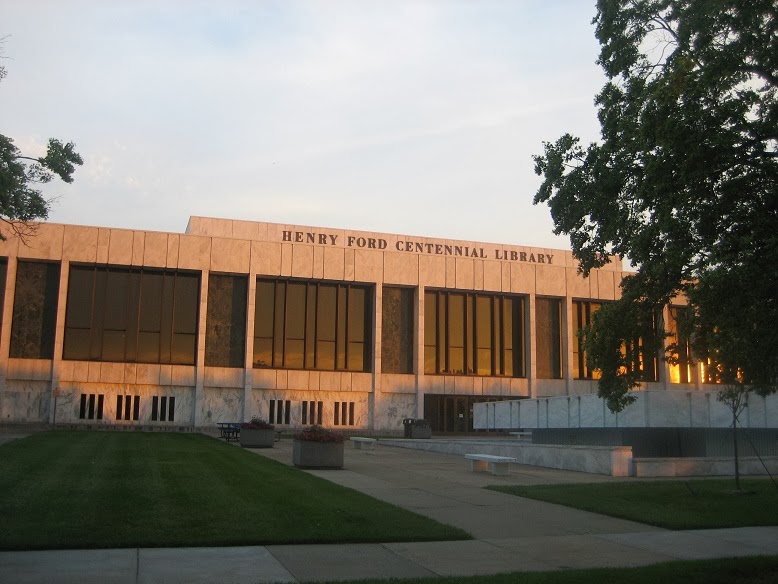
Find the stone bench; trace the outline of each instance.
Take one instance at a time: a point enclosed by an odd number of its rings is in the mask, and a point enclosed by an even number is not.
[[[376,439],[365,437],[350,437],[350,441],[352,442],[354,449],[358,449],[373,450],[375,446]]]
[[[510,463],[515,463],[518,459],[511,457],[498,456],[483,454],[465,454],[465,458],[469,461],[469,471],[488,471],[494,475],[507,475],[509,470]]]
[[[530,430],[528,431],[523,431],[509,432],[509,435],[516,437],[518,439],[524,439],[522,440],[530,439],[531,441],[532,435],[532,431]]]

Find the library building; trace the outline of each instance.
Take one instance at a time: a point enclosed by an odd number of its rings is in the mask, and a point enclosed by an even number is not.
[[[596,373],[588,370],[576,335],[601,305],[618,297],[623,272],[618,260],[582,278],[570,251],[521,246],[191,216],[184,234],[43,223],[25,240],[9,237],[0,247],[0,422],[202,428],[259,416],[286,430],[312,424],[338,429],[380,433],[402,433],[404,419],[426,418],[436,433],[474,432],[474,406],[479,402],[569,399],[596,393]],[[669,365],[657,355],[642,355],[634,365],[644,371],[644,389],[679,394],[704,391],[698,375],[689,364]],[[675,307],[666,307],[664,318],[671,332]]]

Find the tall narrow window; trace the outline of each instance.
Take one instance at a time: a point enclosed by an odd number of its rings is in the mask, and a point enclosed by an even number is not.
[[[600,375],[600,371],[590,369],[587,364],[585,351],[583,347],[583,340],[581,337],[581,331],[591,324],[593,314],[602,307],[602,303],[589,301],[573,301],[573,316],[575,320],[575,328],[576,336],[573,342],[573,374],[575,379],[599,379]]]
[[[20,260],[17,265],[17,270],[11,333],[10,358],[53,359],[60,271],[60,263],[32,262]]]
[[[7,277],[7,266],[8,260],[4,257],[0,257],[0,330],[2,330],[3,318],[4,301],[5,297],[5,292]]]
[[[694,379],[689,339],[685,337],[679,329],[678,321],[684,310],[689,310],[685,307],[669,307],[669,315],[668,330],[671,339],[677,346],[678,350],[674,356],[677,360],[677,364],[669,364],[670,383],[692,383]]]
[[[539,379],[561,379],[562,375],[561,342],[561,311],[562,303],[560,299],[542,298],[536,298],[535,304],[536,322],[536,374]]]
[[[254,367],[272,367],[276,368],[363,371],[370,371],[372,363],[372,306],[370,288],[364,285],[341,283],[259,278],[257,284],[255,318]]]
[[[414,331],[414,290],[411,288],[385,287],[383,288],[382,305],[382,338],[381,367],[383,373],[393,373],[408,374],[413,373]]]
[[[523,297],[503,295],[429,290],[425,292],[424,333],[424,349],[425,373],[467,375],[524,377],[523,322],[524,302]]]
[[[244,368],[245,352],[247,296],[248,279],[244,276],[210,274],[208,281],[208,303],[206,323],[205,366]]]

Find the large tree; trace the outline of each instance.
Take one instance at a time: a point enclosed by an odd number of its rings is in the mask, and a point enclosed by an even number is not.
[[[50,202],[41,192],[37,185],[48,183],[56,176],[65,182],[71,183],[75,166],[84,164],[82,158],[76,151],[73,143],[64,143],[56,139],[49,139],[46,155],[37,157],[25,156],[14,144],[12,139],[0,134],[0,220],[7,229],[0,229],[0,240],[6,240],[7,233],[24,239],[35,231],[34,221],[48,218]],[[0,65],[0,81],[6,76],[6,69]]]
[[[621,299],[599,310],[584,338],[590,364],[603,372],[598,391],[616,412],[632,401],[629,391],[641,382],[641,374],[630,349],[640,337],[647,351],[665,344],[670,360],[677,359],[684,341],[666,343],[658,317],[660,307],[681,296],[690,304],[682,328],[694,355],[706,364],[707,380],[764,392],[774,391],[778,382],[778,88],[778,5],[772,0],[599,0],[594,25],[602,48],[598,60],[609,80],[596,98],[602,139],[585,147],[569,133],[544,146],[543,154],[535,157],[536,171],[544,179],[533,201],[549,205],[557,233],[568,234],[583,275],[619,256],[628,258],[638,270],[623,281]]]

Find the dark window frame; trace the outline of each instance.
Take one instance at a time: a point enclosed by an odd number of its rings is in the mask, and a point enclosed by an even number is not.
[[[254,351],[251,363],[254,369],[266,368],[296,370],[371,372],[373,367],[374,285],[365,283],[258,276],[255,297]]]
[[[429,375],[459,375],[481,377],[526,378],[526,345],[525,341],[527,297],[523,295],[449,289],[424,288],[424,374]],[[452,330],[461,332],[461,339],[451,340]],[[452,363],[452,352],[456,354],[456,363]],[[462,368],[451,369],[460,363]],[[479,357],[479,347],[483,354]],[[452,310],[452,297],[455,301]]]

